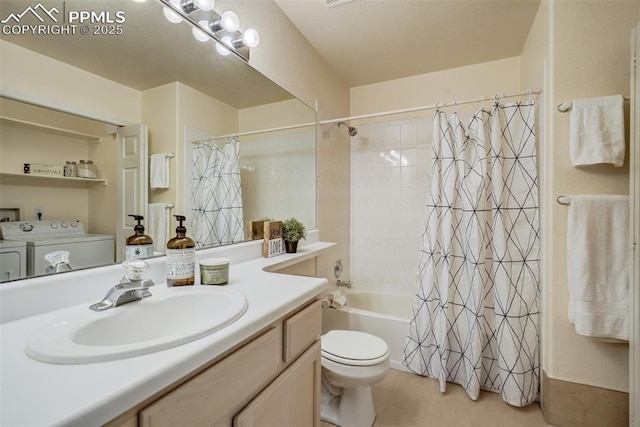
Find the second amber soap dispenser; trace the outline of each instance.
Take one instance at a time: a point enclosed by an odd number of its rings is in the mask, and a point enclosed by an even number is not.
[[[176,230],[176,236],[168,241],[166,253],[167,261],[166,266],[167,282],[167,286],[177,286],[194,285],[195,281],[195,242],[191,238],[186,236],[186,228],[182,222],[186,220],[185,216],[179,215],[174,215],[179,224]]]

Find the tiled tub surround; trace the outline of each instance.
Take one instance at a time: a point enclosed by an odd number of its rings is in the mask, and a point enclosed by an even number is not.
[[[230,246],[198,251],[197,260],[210,257],[226,257],[231,259],[229,288],[241,291],[248,299],[248,309],[242,317],[227,327],[208,336],[174,348],[141,356],[101,363],[70,365],[57,365],[38,362],[26,356],[24,349],[30,336],[60,314],[58,310],[77,305],[87,305],[101,299],[109,288],[119,281],[123,273],[122,267],[116,265],[5,284],[0,288],[1,342],[0,375],[2,382],[0,425],[98,425],[107,422],[240,343],[304,302],[321,294],[327,287],[326,279],[269,273],[315,257],[333,244],[318,242],[318,232],[311,232],[297,254],[288,254],[269,259],[261,258],[262,240]],[[156,281],[157,293],[165,281],[165,257],[148,259],[151,268],[146,277]]]
[[[351,278],[354,287],[392,291],[413,294],[420,246],[420,239],[423,229],[427,188],[430,168],[432,130],[431,117],[423,117],[358,125],[358,135],[351,139]]]

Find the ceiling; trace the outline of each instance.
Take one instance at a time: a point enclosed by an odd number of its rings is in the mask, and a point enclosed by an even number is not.
[[[541,0],[350,0],[273,0],[348,86],[352,87],[516,56],[520,55]],[[328,2],[338,6],[329,7]]]
[[[273,0],[283,11],[348,86],[352,87],[520,55],[541,0],[350,0]],[[124,33],[118,36],[90,35],[15,36],[0,34],[0,39],[19,45],[139,90],[144,90],[174,81],[179,81],[239,109],[289,99],[290,95],[237,58],[212,55],[213,43],[194,43],[188,24],[169,24],[164,18],[158,0],[140,3],[129,0],[49,0],[46,5],[57,5],[60,10],[125,10]],[[0,0],[0,16],[5,17],[12,12],[19,13],[25,9],[26,0]],[[328,8],[327,1],[340,5]]]
[[[131,0],[55,0],[45,2],[48,8],[56,7],[60,11],[83,10],[116,12],[123,11],[126,19],[122,26],[122,34],[106,35],[89,33],[60,35],[0,34],[0,39],[23,47],[92,73],[141,91],[178,81],[236,108],[244,108],[291,99],[291,95],[251,67],[247,66],[245,61],[231,55],[225,57],[215,54],[214,42],[197,43],[192,36],[191,26],[186,23],[171,24],[164,18],[161,5],[157,0],[138,3]],[[25,6],[34,3],[24,0],[0,0],[0,18],[8,17],[11,13],[18,14],[25,10]],[[39,25],[32,14],[25,14],[19,24]],[[47,70],[42,70],[45,79]],[[47,19],[44,24],[52,23]]]

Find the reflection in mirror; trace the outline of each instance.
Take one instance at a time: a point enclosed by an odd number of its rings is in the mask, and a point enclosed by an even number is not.
[[[133,233],[134,221],[129,214],[144,215],[145,233],[154,238],[154,253],[161,254],[175,230],[172,214],[187,215],[188,235],[198,239],[200,248],[245,240],[247,222],[266,216],[281,219],[297,217],[310,229],[316,228],[316,117],[315,112],[235,56],[217,56],[214,42],[196,42],[188,23],[170,24],[163,16],[161,2],[85,1],[42,1],[44,7],[67,13],[76,10],[122,12],[126,18],[118,35],[40,34],[3,32],[0,42],[2,53],[0,91],[0,216],[3,238],[0,242],[0,282],[46,273],[43,250],[69,250],[69,266],[76,269],[122,260],[124,240]],[[1,19],[24,12],[25,1],[2,0]],[[137,169],[129,169],[117,155],[135,151],[140,158],[145,148],[147,152]],[[96,178],[86,176],[87,165],[78,161],[90,159],[97,170]],[[75,176],[64,176],[66,161],[75,161]],[[147,133],[131,137],[123,131],[133,126]],[[129,188],[134,183],[145,182],[146,197],[139,188]],[[157,159],[150,175],[148,157]],[[169,185],[157,185],[158,172]],[[25,13],[23,23],[36,18]],[[69,240],[87,246],[69,246]],[[30,164],[29,174],[25,174],[25,163]],[[45,240],[57,246],[44,246]]]

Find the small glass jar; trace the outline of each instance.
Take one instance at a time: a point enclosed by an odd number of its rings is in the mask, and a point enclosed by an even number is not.
[[[64,176],[67,177],[76,177],[77,175],[77,169],[76,162],[74,161],[66,161],[65,164],[63,171],[64,171]]]
[[[77,167],[77,176],[82,178],[86,178],[93,179],[97,178],[97,169],[92,160],[79,160]]]

